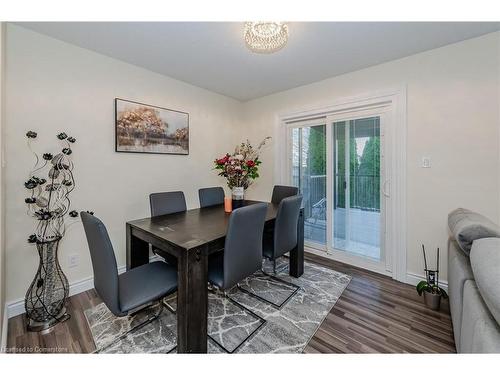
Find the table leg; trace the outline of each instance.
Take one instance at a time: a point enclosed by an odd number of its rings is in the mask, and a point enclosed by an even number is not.
[[[178,258],[178,280],[177,303],[177,353],[207,353],[207,330],[208,296],[207,286],[208,278],[208,258],[205,246],[200,247],[188,250]]]
[[[128,223],[126,226],[126,269],[129,270],[138,266],[149,263],[149,244],[146,242],[132,235],[132,228]]]
[[[300,211],[297,230],[297,246],[290,252],[289,263],[289,275],[298,278],[303,274],[304,270],[304,211],[302,208]]]

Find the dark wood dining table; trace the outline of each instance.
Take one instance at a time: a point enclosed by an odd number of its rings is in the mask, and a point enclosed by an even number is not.
[[[207,324],[208,302],[207,278],[208,270],[208,256],[212,253],[223,250],[230,214],[224,211],[223,204],[199,209],[193,209],[183,212],[131,221],[126,223],[126,261],[127,270],[140,266],[149,262],[149,243],[160,256],[173,257],[177,258],[178,280],[177,303],[177,353],[207,353]],[[294,277],[299,277],[303,274],[304,264],[304,212],[301,208],[298,226],[298,245],[289,253],[289,274]],[[267,202],[268,206],[266,217],[266,230],[272,230],[279,205]],[[244,200],[242,206],[261,203],[257,201]]]

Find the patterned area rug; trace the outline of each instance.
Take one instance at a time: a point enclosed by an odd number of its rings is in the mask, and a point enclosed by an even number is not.
[[[248,340],[240,345],[260,324],[259,320],[219,294],[209,293],[208,334],[216,341],[230,352],[237,347],[236,353],[301,353],[340,296],[350,281],[351,277],[313,263],[305,262],[304,273],[298,280],[288,275],[288,260],[283,258],[279,260],[277,277],[300,286],[300,290],[287,301],[294,288],[275,281],[259,272],[244,281],[242,287],[277,305],[284,304],[280,310],[271,304],[251,296],[235,288],[227,294],[235,300],[268,322]],[[104,353],[162,353],[175,352],[176,340],[176,315],[165,309],[158,319],[102,351]],[[123,333],[140,323],[158,307],[154,307],[129,317],[117,318],[102,303],[84,312],[97,349],[104,348]],[[211,340],[208,340],[208,353],[224,353],[222,349]],[[266,271],[270,269],[270,265],[266,264]],[[175,298],[171,304],[175,306]]]

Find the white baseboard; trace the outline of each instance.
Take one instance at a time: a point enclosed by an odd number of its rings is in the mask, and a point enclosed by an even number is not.
[[[420,281],[425,280],[425,276],[409,272],[407,272],[405,280],[403,281],[404,283],[416,286]],[[343,261],[343,259],[339,259],[324,251],[325,250],[320,250],[305,246],[305,251],[325,258],[330,259],[341,262]],[[366,265],[361,262],[356,264],[352,264],[353,266],[369,270],[370,271],[382,274],[388,276],[391,274],[384,271],[378,271],[372,268],[366,267]],[[445,280],[440,280],[439,285],[448,292],[448,282]]]
[[[408,272],[406,276],[406,283],[412,285],[416,286],[419,282],[426,279],[425,275],[421,275],[413,273]],[[446,280],[439,280],[439,286],[448,291],[448,281]]]
[[[94,288],[93,276],[86,278],[70,283],[69,288],[69,296],[75,295]],[[24,298],[22,298],[17,300],[8,302],[6,304],[5,315],[8,319],[24,313],[25,311]],[[126,269],[125,265],[118,267],[118,274],[124,273]],[[150,257],[150,262],[155,261],[161,259],[159,256],[154,255]]]

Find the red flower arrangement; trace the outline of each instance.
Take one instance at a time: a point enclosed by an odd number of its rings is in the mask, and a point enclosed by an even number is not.
[[[236,147],[234,152],[231,156],[228,152],[224,157],[214,160],[215,167],[214,169],[219,170],[219,176],[225,177],[229,188],[242,187],[246,190],[255,179],[259,177],[258,169],[262,162],[259,159],[260,150],[271,137],[266,137],[255,150],[248,140],[244,143],[242,143]]]

